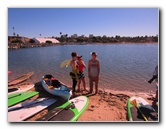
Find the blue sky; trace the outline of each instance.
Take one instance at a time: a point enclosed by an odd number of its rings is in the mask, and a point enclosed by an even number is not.
[[[96,36],[101,36],[105,35],[110,36],[114,36],[118,35],[123,36],[143,36],[147,35],[150,36],[154,36],[158,34],[159,27],[158,8],[8,8],[8,34],[9,36],[13,35],[13,26],[17,35],[18,33],[20,36],[31,37],[31,38],[40,36],[40,33],[44,37],[60,36],[60,31],[63,34],[68,34],[69,36],[73,34],[84,35],[89,36],[90,33]]]

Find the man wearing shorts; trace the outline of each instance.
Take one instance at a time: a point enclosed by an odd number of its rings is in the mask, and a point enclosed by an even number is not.
[[[90,61],[89,59],[88,66],[88,73],[90,88],[90,93],[94,92],[93,91],[93,83],[95,83],[95,94],[99,93],[98,92],[98,85],[99,81],[100,67],[100,62],[97,58],[97,53],[96,52],[92,52],[91,55],[92,55],[92,59]]]

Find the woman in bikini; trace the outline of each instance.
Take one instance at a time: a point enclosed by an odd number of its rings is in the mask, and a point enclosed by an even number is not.
[[[82,80],[84,89],[83,91],[87,91],[86,88],[85,76],[83,72],[85,70],[83,69],[87,67],[86,66],[83,60],[82,61],[82,56],[78,56],[78,62],[77,62],[79,74],[78,79],[79,77],[78,84],[78,90],[76,91],[80,92],[81,91],[80,86]]]

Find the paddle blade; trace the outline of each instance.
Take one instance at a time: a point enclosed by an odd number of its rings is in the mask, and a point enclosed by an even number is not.
[[[130,102],[130,103],[136,107],[141,114],[145,121],[149,121],[148,120],[146,117],[139,108],[138,106],[138,102],[137,104],[136,99],[134,99],[134,100]]]
[[[67,62],[66,67],[68,67],[70,65],[71,61],[71,60]]]
[[[68,67],[69,63],[70,65],[71,59],[66,59],[68,60],[64,60],[60,65],[60,67]]]
[[[135,98],[134,100],[130,102],[131,104],[138,108],[138,105]]]

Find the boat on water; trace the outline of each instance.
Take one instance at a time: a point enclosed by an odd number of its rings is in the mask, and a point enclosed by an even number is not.
[[[65,100],[69,100],[72,94],[71,90],[64,84],[63,83],[59,81],[51,75],[44,75],[46,76],[42,76],[42,85],[45,90],[49,93],[53,95],[58,96],[64,99]]]

